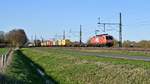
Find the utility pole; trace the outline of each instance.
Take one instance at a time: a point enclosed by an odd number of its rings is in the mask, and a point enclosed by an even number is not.
[[[120,12],[119,19],[120,17],[119,29],[119,47],[122,47],[122,17]]]
[[[108,25],[119,25],[119,47],[122,47],[122,17],[120,12],[119,17],[119,23],[102,23],[100,22],[100,18],[98,18],[99,22],[98,21],[99,26],[100,24],[104,25],[104,33],[105,31],[105,26]]]
[[[80,25],[80,46],[82,43],[82,25]]]
[[[65,29],[63,32],[63,40],[65,40]]]

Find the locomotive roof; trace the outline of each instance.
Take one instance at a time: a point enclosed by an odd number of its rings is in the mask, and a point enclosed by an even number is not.
[[[101,36],[105,35],[108,36],[108,34],[100,34],[95,36]]]

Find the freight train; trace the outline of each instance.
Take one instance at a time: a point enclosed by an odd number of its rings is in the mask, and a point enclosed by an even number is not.
[[[39,44],[43,47],[105,47],[103,46],[112,47],[114,44],[114,40],[113,36],[106,34],[101,34],[99,35],[93,36],[93,37],[89,39],[89,40],[86,44],[75,41],[76,42],[71,42],[69,39],[61,40],[52,41],[50,40],[43,41]]]
[[[41,42],[41,46],[44,47],[71,47],[72,46],[72,42],[68,39],[64,39],[66,40],[59,40],[53,41],[49,40]]]

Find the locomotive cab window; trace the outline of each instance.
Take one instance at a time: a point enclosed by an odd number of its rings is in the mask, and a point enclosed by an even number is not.
[[[113,37],[111,36],[106,36],[106,39],[109,40],[113,40]]]

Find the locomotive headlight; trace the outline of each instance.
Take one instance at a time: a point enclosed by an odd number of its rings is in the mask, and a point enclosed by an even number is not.
[[[99,42],[99,38],[96,38],[95,41],[98,42]]]

